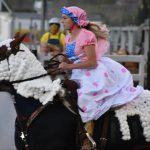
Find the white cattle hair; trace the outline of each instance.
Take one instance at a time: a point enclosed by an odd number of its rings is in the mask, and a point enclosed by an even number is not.
[[[12,54],[9,57],[8,62],[6,59],[0,62],[0,80],[6,80],[13,81],[27,79],[33,77],[35,77],[41,75],[48,73],[47,72],[43,67],[42,65],[27,47],[23,44],[21,44],[20,47],[21,50],[25,50],[23,51],[18,51],[16,55]],[[59,79],[52,81],[49,75],[42,77],[32,80],[18,83],[14,83],[13,85],[17,92],[19,94],[27,98],[30,97],[32,97],[40,101],[43,105],[50,101],[52,101],[54,96],[58,93],[59,94],[63,94],[64,92],[63,88],[62,88],[60,79]],[[2,43],[0,43],[1,44],[6,44],[12,41],[12,40],[9,39]]]
[[[115,114],[119,121],[120,125],[120,129],[122,133],[122,139],[125,140],[130,140],[131,138],[129,127],[127,120],[127,117],[130,116],[139,115],[141,124],[143,128],[143,135],[145,136],[145,140],[148,142],[150,142],[150,91],[146,90],[144,90],[142,94],[132,101],[121,107],[115,110]]]

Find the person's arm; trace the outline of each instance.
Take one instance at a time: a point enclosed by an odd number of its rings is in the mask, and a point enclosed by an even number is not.
[[[59,52],[61,48],[55,45],[51,44],[48,43],[47,46],[49,50],[49,52],[57,52],[58,51]]]
[[[87,47],[86,45],[84,49],[87,57],[87,60],[83,62],[76,64],[69,64],[65,62],[62,62],[59,66],[59,68],[66,69],[84,69],[95,68],[96,66],[96,59],[95,46],[93,45],[88,45]]]
[[[43,34],[40,40],[40,51],[46,53],[46,55],[49,51],[49,48],[47,44],[48,36],[48,32],[47,32]]]

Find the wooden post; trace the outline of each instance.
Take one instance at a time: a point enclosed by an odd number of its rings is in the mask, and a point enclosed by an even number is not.
[[[41,36],[45,31],[45,25],[46,11],[46,0],[43,0],[42,3],[42,13],[41,17],[42,15],[41,20]]]
[[[147,87],[146,87],[149,91],[150,89],[150,13],[149,15],[149,27],[148,32],[149,36],[148,41],[149,42],[148,45],[148,49],[147,56],[148,54],[147,60],[148,58],[147,63]]]

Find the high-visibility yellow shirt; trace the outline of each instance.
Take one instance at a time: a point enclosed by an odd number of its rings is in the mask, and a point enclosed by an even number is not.
[[[56,34],[55,35],[50,33],[51,32],[46,32],[41,38],[41,43],[47,43],[50,37],[50,39],[58,39],[59,40],[61,45],[64,47],[65,43],[65,35],[64,34],[59,32]]]

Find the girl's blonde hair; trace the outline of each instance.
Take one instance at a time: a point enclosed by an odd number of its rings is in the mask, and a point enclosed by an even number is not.
[[[92,31],[95,35],[97,39],[101,39],[100,38],[108,40],[109,35],[109,31],[105,24],[99,23],[99,24],[92,22],[91,22],[85,27],[83,28],[87,28],[85,29]]]

